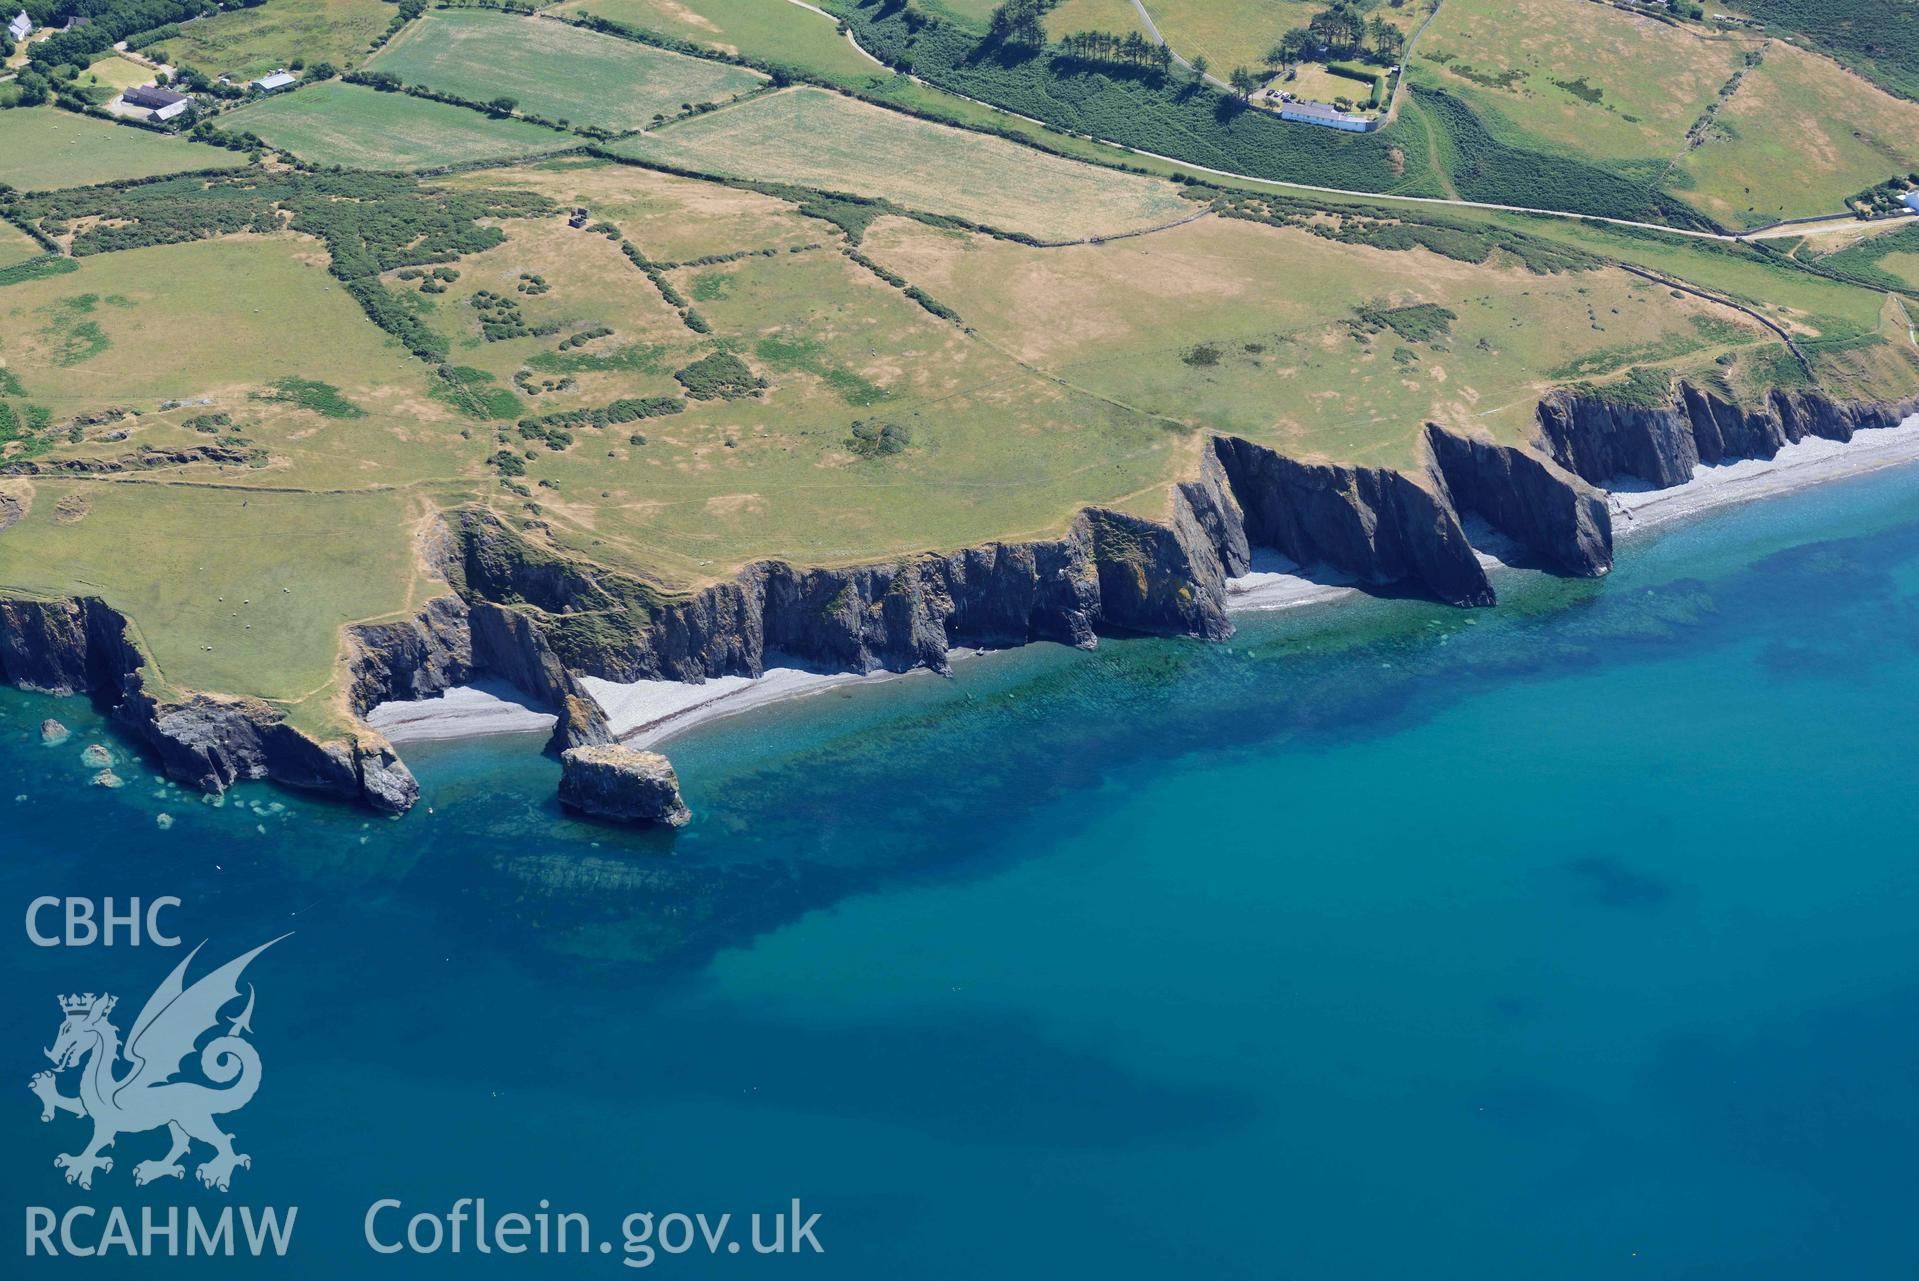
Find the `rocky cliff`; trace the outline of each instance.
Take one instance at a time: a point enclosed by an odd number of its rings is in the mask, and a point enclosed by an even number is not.
[[[1304,566],[1323,565],[1377,584],[1405,582],[1442,601],[1462,605],[1491,605],[1494,592],[1470,547],[1455,512],[1430,478],[1391,470],[1301,462],[1240,438],[1216,437],[1213,446],[1245,517],[1245,536],[1251,544],[1276,549]]]
[[[1607,573],[1612,563],[1611,521],[1604,494],[1536,452],[1458,435],[1429,423],[1426,440],[1434,468],[1453,508],[1461,514],[1476,514],[1520,546],[1535,563],[1556,573],[1589,577]]]
[[[1772,457],[1783,447],[1811,436],[1848,442],[1859,429],[1891,427],[1919,410],[1919,397],[1897,402],[1844,402],[1812,389],[1777,389],[1756,406],[1739,406],[1717,392],[1681,381],[1665,404],[1622,404],[1592,395],[1558,393],[1541,402],[1537,412],[1541,443],[1559,465],[1594,484],[1614,486],[1633,479],[1661,489],[1687,482],[1699,464]]]
[[[145,744],[169,778],[215,793],[242,779],[265,778],[359,802],[384,812],[403,812],[417,800],[418,785],[382,737],[368,729],[338,740],[318,741],[286,723],[284,712],[258,699],[198,693],[163,700],[148,690],[144,674],[147,661],[132,638],[125,618],[96,598],[51,600],[0,600],[0,678],[19,686],[53,692],[90,694]]]
[[[1537,449],[1426,428],[1426,465],[1415,473],[1296,460],[1241,438],[1213,437],[1202,452],[1198,477],[1175,486],[1162,519],[1096,508],[1082,510],[1060,538],[1007,542],[837,569],[758,561],[728,580],[683,594],[559,551],[480,508],[452,512],[430,551],[451,589],[407,621],[349,629],[350,710],[360,715],[382,701],[428,697],[486,672],[560,713],[552,746],[557,751],[612,742],[603,713],[579,686],[579,678],[700,680],[721,675],[757,675],[777,657],[846,671],[946,669],[949,648],[1049,640],[1089,648],[1102,631],[1227,638],[1226,579],[1247,571],[1255,547],[1459,605],[1492,604],[1494,591],[1462,528],[1461,515],[1478,515],[1555,573],[1596,576],[1611,567],[1611,527],[1600,483],[1624,476],[1663,486],[1684,482],[1698,463],[1771,454],[1808,434],[1846,440],[1858,428],[1896,424],[1919,404],[1843,404],[1811,391],[1779,391],[1755,408],[1682,384],[1668,405],[1650,407],[1562,393],[1539,404]],[[146,694],[124,620],[97,599],[0,602],[0,677],[19,685],[94,693],[151,746],[170,776],[211,789],[263,775],[397,812],[412,804],[418,786],[377,733],[315,743],[261,701],[197,693],[164,703]]]

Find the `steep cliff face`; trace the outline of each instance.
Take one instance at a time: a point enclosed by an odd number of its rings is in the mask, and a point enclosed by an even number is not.
[[[1605,574],[1613,564],[1610,513],[1603,494],[1556,464],[1530,451],[1454,434],[1429,423],[1426,440],[1436,470],[1456,511],[1475,514],[1520,545],[1538,564],[1561,574],[1588,577]]]
[[[1493,604],[1494,593],[1447,499],[1425,478],[1387,470],[1299,462],[1242,439],[1217,436],[1213,444],[1244,515],[1246,536],[1252,544],[1276,549],[1303,565],[1325,564],[1374,583],[1410,582],[1439,600],[1461,605]]]
[[[123,617],[96,598],[0,601],[0,679],[22,687],[93,695],[149,749],[169,778],[216,793],[242,779],[266,778],[360,802],[385,812],[403,812],[417,800],[418,785],[381,736],[365,730],[349,739],[318,742],[286,723],[283,713],[260,700],[197,694],[165,702],[146,691],[141,675],[144,661]]]
[[[354,713],[361,714],[383,701],[430,698],[470,679],[476,670],[467,604],[454,595],[434,598],[412,619],[399,622],[361,625],[348,629],[348,666],[353,678],[349,693]]]
[[[701,680],[718,675],[758,675],[779,657],[847,671],[944,669],[949,648],[1049,640],[1089,648],[1101,630],[1225,639],[1234,630],[1225,610],[1226,580],[1248,569],[1255,546],[1460,605],[1492,604],[1493,590],[1461,527],[1460,513],[1478,514],[1555,572],[1596,576],[1612,564],[1608,507],[1594,484],[1624,476],[1666,486],[1684,482],[1698,463],[1771,454],[1810,434],[1844,441],[1861,428],[1896,424],[1919,404],[1842,404],[1814,391],[1778,392],[1751,409],[1683,384],[1667,406],[1647,408],[1562,393],[1538,406],[1540,453],[1427,427],[1428,468],[1416,473],[1300,462],[1236,437],[1211,438],[1196,478],[1176,486],[1164,520],[1097,508],[1083,510],[1060,538],[986,545],[838,569],[759,561],[729,580],[683,595],[546,547],[480,509],[452,513],[427,550],[451,588],[409,620],[348,629],[349,706],[357,715],[386,700],[426,698],[486,672],[560,713],[551,746],[556,752],[611,743],[607,721],[578,678]],[[143,689],[141,656],[122,617],[96,599],[0,601],[0,679],[35,688],[93,693],[149,744],[170,777],[215,791],[243,778],[270,777],[397,813],[414,803],[418,786],[384,740],[372,732],[321,743],[288,726],[278,709],[258,700],[201,693],[162,703]]]
[[[1749,458],[1772,458],[1783,447],[1811,436],[1848,442],[1859,429],[1891,427],[1919,410],[1919,398],[1896,402],[1841,402],[1817,390],[1776,389],[1759,405],[1744,408],[1709,390],[1683,382],[1675,387],[1670,403],[1654,406],[1622,404],[1592,396],[1562,393],[1549,396],[1537,409],[1541,443],[1561,466],[1594,484],[1606,485],[1634,479],[1662,489],[1687,482],[1697,466]]]

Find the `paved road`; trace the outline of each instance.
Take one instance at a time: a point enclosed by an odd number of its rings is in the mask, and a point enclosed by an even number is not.
[[[1078,136],[1141,157],[1181,166],[1185,169],[1237,181],[1290,190],[1358,198],[1370,201],[1490,210],[1620,226],[1709,241],[1739,243],[1781,235],[1814,234],[1857,223],[1846,214],[1834,214],[1832,222],[1756,229],[1741,233],[1723,233],[1680,228],[1650,222],[1583,214],[1561,210],[1449,198],[1399,195],[1278,180],[1211,167],[1089,135]],[[914,75],[909,79],[974,104],[1047,129],[1057,128],[1049,123],[930,83]],[[1131,2],[1159,43],[1165,43],[1139,0]],[[837,23],[839,18],[803,0],[786,0]],[[863,55],[882,67],[888,65],[863,48],[849,34],[848,39]],[[1175,53],[1174,60],[1191,67]],[[1208,76],[1210,82],[1227,87]]]

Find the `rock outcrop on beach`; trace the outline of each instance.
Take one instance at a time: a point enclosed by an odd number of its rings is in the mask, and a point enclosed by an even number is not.
[[[1003,542],[838,569],[756,561],[731,578],[685,594],[555,549],[479,507],[451,512],[430,545],[449,590],[408,619],[347,629],[348,708],[360,716],[382,701],[427,698],[484,674],[506,681],[558,716],[550,751],[614,750],[605,716],[579,683],[586,675],[620,682],[760,675],[774,654],[835,671],[946,669],[948,649],[1047,640],[1089,648],[1101,632],[1228,638],[1227,580],[1249,569],[1255,549],[1273,549],[1306,566],[1328,566],[1362,581],[1463,606],[1492,604],[1494,591],[1463,529],[1462,516],[1480,516],[1541,566],[1566,575],[1602,575],[1612,564],[1612,530],[1601,483],[1629,476],[1663,488],[1686,481],[1698,463],[1767,456],[1808,435],[1847,441],[1857,429],[1896,425],[1919,404],[1842,403],[1814,390],[1780,390],[1749,408],[1685,383],[1661,407],[1559,392],[1539,404],[1534,446],[1511,445],[1427,426],[1423,467],[1411,472],[1297,460],[1241,438],[1214,436],[1200,455],[1199,475],[1173,487],[1162,519],[1088,507],[1056,538]],[[98,599],[0,600],[0,677],[19,686],[95,694],[152,749],[169,777],[216,792],[239,779],[267,777],[399,813],[415,803],[419,787],[385,740],[369,729],[321,742],[289,725],[280,711],[258,700],[198,691],[156,699],[142,683],[143,661],[124,618]]]
[[[1216,437],[1213,445],[1245,517],[1245,536],[1251,544],[1276,550],[1303,565],[1325,565],[1374,583],[1405,582],[1439,600],[1458,605],[1490,605],[1494,592],[1471,548],[1455,512],[1431,478],[1391,470],[1304,463],[1236,437]]]
[[[1426,439],[1437,473],[1456,512],[1476,515],[1519,545],[1539,566],[1570,576],[1592,577],[1607,573],[1613,560],[1610,513],[1603,493],[1537,452],[1455,434],[1429,423]]]
[[[684,825],[692,816],[682,800],[677,776],[666,756],[612,744],[571,748],[562,753],[562,774],[557,793],[561,804],[569,810],[597,818],[621,822],[657,824],[675,827]]]

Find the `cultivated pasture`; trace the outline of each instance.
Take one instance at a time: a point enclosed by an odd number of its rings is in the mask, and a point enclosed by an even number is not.
[[[675,116],[689,104],[722,103],[763,86],[766,77],[747,69],[695,58],[576,28],[559,21],[480,10],[433,11],[398,36],[369,61],[368,69],[396,76],[402,81],[479,103],[505,97],[515,100],[520,110],[549,119],[621,130],[642,126],[656,116]]]
[[[45,252],[37,242],[9,223],[0,222],[0,270],[40,256]]]
[[[795,88],[733,108],[695,117],[615,145],[620,153],[706,173],[790,183],[889,199],[911,209],[949,215],[1046,239],[1064,239],[1113,234],[1168,222],[1193,211],[1171,183],[1115,172],[1029,150],[1004,139],[935,124],[817,89]]]
[[[1748,226],[1780,219],[1839,211],[1845,198],[1919,168],[1919,104],[1890,95],[1824,57],[1776,40],[1723,108],[1701,144],[1688,152],[1682,167],[1690,182],[1680,193],[1731,226]]]
[[[299,59],[311,63],[325,60],[346,68],[362,61],[372,40],[386,29],[395,12],[388,0],[272,0],[258,5],[228,8],[181,25],[179,33],[145,50],[148,55],[195,68],[210,76],[229,74],[236,79],[254,78]]]
[[[23,191],[38,191],[210,168],[239,168],[245,164],[245,157],[216,147],[121,126],[50,107],[0,109],[0,182]]]
[[[857,84],[887,73],[837,32],[836,22],[783,0],[593,0],[569,0],[548,12],[575,18],[599,18],[697,44],[719,52],[793,67],[824,79]]]
[[[1820,54],[1762,33],[1715,31],[1624,12],[1589,0],[1446,0],[1412,61],[1417,84],[1443,89],[1466,103],[1497,139],[1511,145],[1592,161],[1649,188],[1668,191],[1728,227],[1751,227],[1786,218],[1839,211],[1858,192],[1919,167],[1919,104],[1894,97]],[[1541,191],[1539,200],[1551,204],[1557,193]]]
[[[1600,163],[1639,165],[1649,180],[1682,156],[1688,132],[1763,41],[1743,36],[1708,37],[1696,31],[1582,0],[1446,0],[1416,50],[1413,63],[1418,76],[1467,101],[1500,137],[1520,145],[1563,150]]]
[[[373,169],[413,170],[491,159],[506,159],[582,145],[577,137],[524,121],[494,118],[465,108],[340,82],[327,82],[254,102],[222,117],[221,128],[249,131],[311,163]]]

